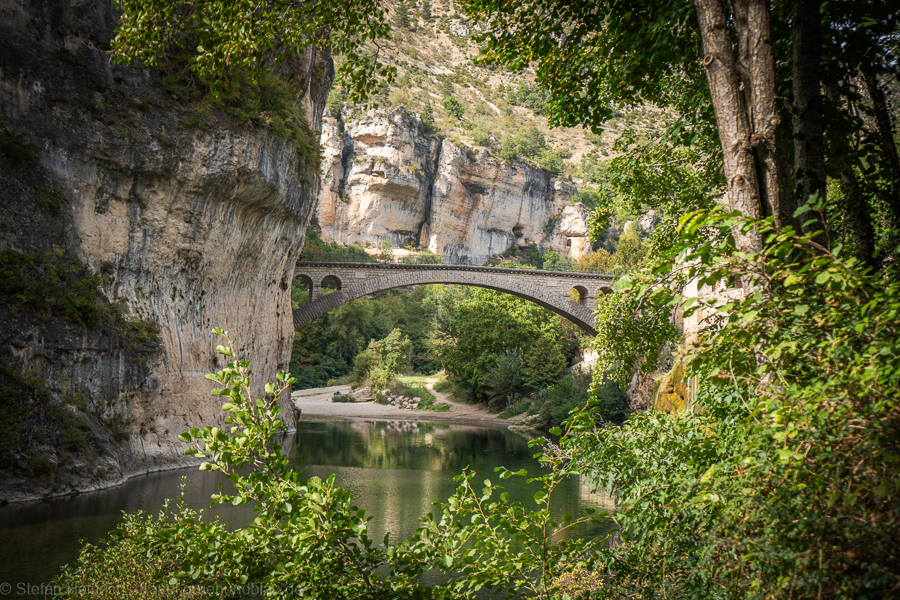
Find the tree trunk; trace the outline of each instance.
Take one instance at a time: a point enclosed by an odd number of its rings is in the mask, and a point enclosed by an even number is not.
[[[751,143],[751,128],[743,102],[738,71],[730,37],[726,25],[727,21],[721,0],[695,0],[703,43],[704,56],[703,60],[711,93],[723,155],[729,207],[755,219],[762,216],[759,183],[757,177],[756,163]],[[755,230],[745,234],[735,230],[734,235],[737,248],[742,251],[753,252],[762,249],[762,240]]]
[[[858,258],[869,266],[876,267],[877,263],[873,256],[875,252],[875,238],[874,229],[866,202],[860,191],[858,183],[849,171],[845,170],[841,175],[841,187],[844,197],[844,206],[857,246]]]
[[[814,193],[824,200],[826,192],[825,149],[820,74],[821,52],[821,16],[818,0],[794,0],[792,25],[793,47],[793,118],[795,199],[798,204],[805,203]],[[818,221],[805,229],[807,233],[822,232],[817,241],[824,242],[824,225]]]
[[[876,122],[880,135],[882,148],[888,163],[892,181],[888,191],[881,195],[888,205],[891,215],[891,225],[895,230],[900,228],[900,157],[893,136],[893,129],[885,95],[883,90],[879,84],[877,77],[873,72],[864,69],[862,72],[868,93],[873,104]]]
[[[781,134],[780,119],[776,105],[775,68],[768,4],[763,0],[730,0],[738,44],[737,70],[743,82],[751,131],[750,144],[757,161],[761,206],[765,214],[774,216],[776,227],[780,229],[789,224],[794,224],[793,214],[795,209],[790,169]]]

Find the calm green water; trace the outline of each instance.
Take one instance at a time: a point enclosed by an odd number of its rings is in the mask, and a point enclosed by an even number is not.
[[[447,499],[457,487],[453,479],[466,466],[497,482],[494,468],[499,466],[536,473],[540,467],[527,444],[529,437],[505,429],[448,424],[400,422],[339,422],[331,423],[299,423],[297,434],[284,443],[293,465],[311,475],[326,477],[334,472],[338,484],[353,491],[355,503],[374,517],[370,524],[370,536],[377,541],[388,531],[394,541],[410,536],[419,525],[419,516],[432,510],[432,499]],[[210,494],[215,493],[219,477],[193,468],[139,476],[116,488],[66,498],[0,507],[0,593],[4,582],[11,584],[10,592],[0,597],[34,598],[34,594],[21,594],[24,584],[38,585],[49,582],[63,564],[75,561],[82,540],[96,542],[122,521],[122,512],[156,512],[165,498],[176,497],[181,476],[190,479],[187,503],[194,508],[208,508]],[[574,476],[559,489],[552,509],[560,515],[587,507],[602,508],[606,498],[588,493],[587,487]],[[208,510],[231,526],[240,527],[252,522],[252,508],[228,506]],[[502,482],[511,497],[533,507],[534,486],[526,486],[524,478],[515,477]],[[571,532],[575,537],[602,533],[598,527]]]

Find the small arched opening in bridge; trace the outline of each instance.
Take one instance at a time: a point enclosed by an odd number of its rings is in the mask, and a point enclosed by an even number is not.
[[[613,290],[609,287],[600,287],[598,290],[597,297],[599,298],[607,294],[612,294]]]
[[[292,283],[291,296],[292,303],[298,308],[307,304],[311,301],[313,293],[313,281],[309,276],[301,274],[295,277]]]
[[[328,275],[321,280],[321,294],[326,295],[342,289],[342,282],[336,275]]]
[[[587,305],[588,292],[585,287],[580,285],[575,285],[570,291],[569,296],[571,300],[578,303],[582,305]]]

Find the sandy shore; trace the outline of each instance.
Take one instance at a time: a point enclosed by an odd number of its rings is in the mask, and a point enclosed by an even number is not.
[[[500,419],[482,406],[465,404],[452,401],[448,396],[433,389],[434,380],[426,380],[426,387],[436,397],[436,402],[450,405],[450,410],[445,412],[401,409],[390,405],[383,405],[375,402],[355,403],[332,403],[331,398],[337,390],[344,394],[349,393],[351,386],[344,385],[293,391],[292,398],[294,405],[301,411],[300,419],[306,421],[364,420],[398,420],[464,423],[503,426],[510,426],[516,419]]]

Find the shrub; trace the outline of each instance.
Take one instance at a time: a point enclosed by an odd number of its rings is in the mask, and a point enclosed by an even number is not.
[[[380,357],[374,352],[368,349],[355,356],[352,375],[355,383],[360,383],[369,377],[374,368],[380,364]]]
[[[458,120],[463,118],[464,112],[464,106],[455,98],[450,96],[443,99],[441,103],[444,108],[447,112],[449,116]]]
[[[0,303],[8,305],[14,310],[24,310],[29,312],[40,322],[52,316],[96,328],[105,323],[114,327],[132,346],[158,340],[159,329],[156,324],[138,319],[127,319],[126,314],[127,308],[123,302],[108,302],[98,291],[102,279],[77,259],[60,248],[34,256],[9,250],[0,253]]]
[[[442,393],[450,393],[454,387],[452,382],[447,379],[443,379],[438,381],[433,384],[433,389]]]
[[[673,414],[652,411],[631,416],[622,427],[597,427],[583,415],[572,427],[577,434],[563,451],[577,453],[629,510],[620,514],[621,526],[631,535],[609,553],[611,570],[622,573],[620,592],[623,596],[802,598],[875,598],[896,596],[899,543],[895,525],[900,516],[896,475],[900,443],[900,327],[900,269],[895,261],[875,272],[787,226],[777,231],[772,220],[698,212],[684,219],[681,238],[670,259],[654,268],[653,279],[673,285],[632,292],[640,299],[683,307],[687,315],[702,309],[706,326],[687,361],[698,391],[691,410]],[[684,300],[679,294],[686,279],[714,287],[737,276],[750,292],[725,303],[718,297]],[[758,253],[736,252],[730,232],[754,229],[765,242]],[[665,556],[665,575],[654,562]],[[819,208],[808,204],[797,213]]]
[[[382,367],[376,367],[370,371],[370,377],[374,388],[380,390],[387,388],[394,380],[396,375],[392,370]]]
[[[220,579],[214,576],[203,578],[207,586],[181,584],[177,578],[172,581],[171,574],[184,556],[177,544],[147,544],[147,538],[157,538],[176,533],[178,525],[199,528],[198,521],[203,515],[203,511],[197,512],[187,508],[183,499],[186,489],[182,483],[181,500],[177,505],[167,499],[156,520],[140,512],[125,516],[124,522],[111,533],[109,546],[84,545],[74,566],[66,566],[54,583],[62,591],[59,597],[74,600],[116,600],[126,597],[141,598],[147,600],[169,600],[218,598],[222,595],[212,591]],[[218,522],[210,523],[213,529],[221,527]]]
[[[518,396],[524,387],[523,360],[517,351],[509,351],[498,356],[494,368],[489,371],[485,381],[485,388],[489,401],[489,406],[502,408],[509,402]]]
[[[36,476],[41,476],[50,473],[53,469],[53,467],[48,456],[44,454],[41,454],[30,457],[28,461],[29,468],[31,469]]]
[[[558,426],[566,420],[574,410],[582,409],[588,405],[589,397],[588,393],[591,377],[585,374],[570,374],[561,378],[553,385],[537,392],[532,395],[532,407],[529,412],[540,415],[540,422],[547,427],[553,427]]]

